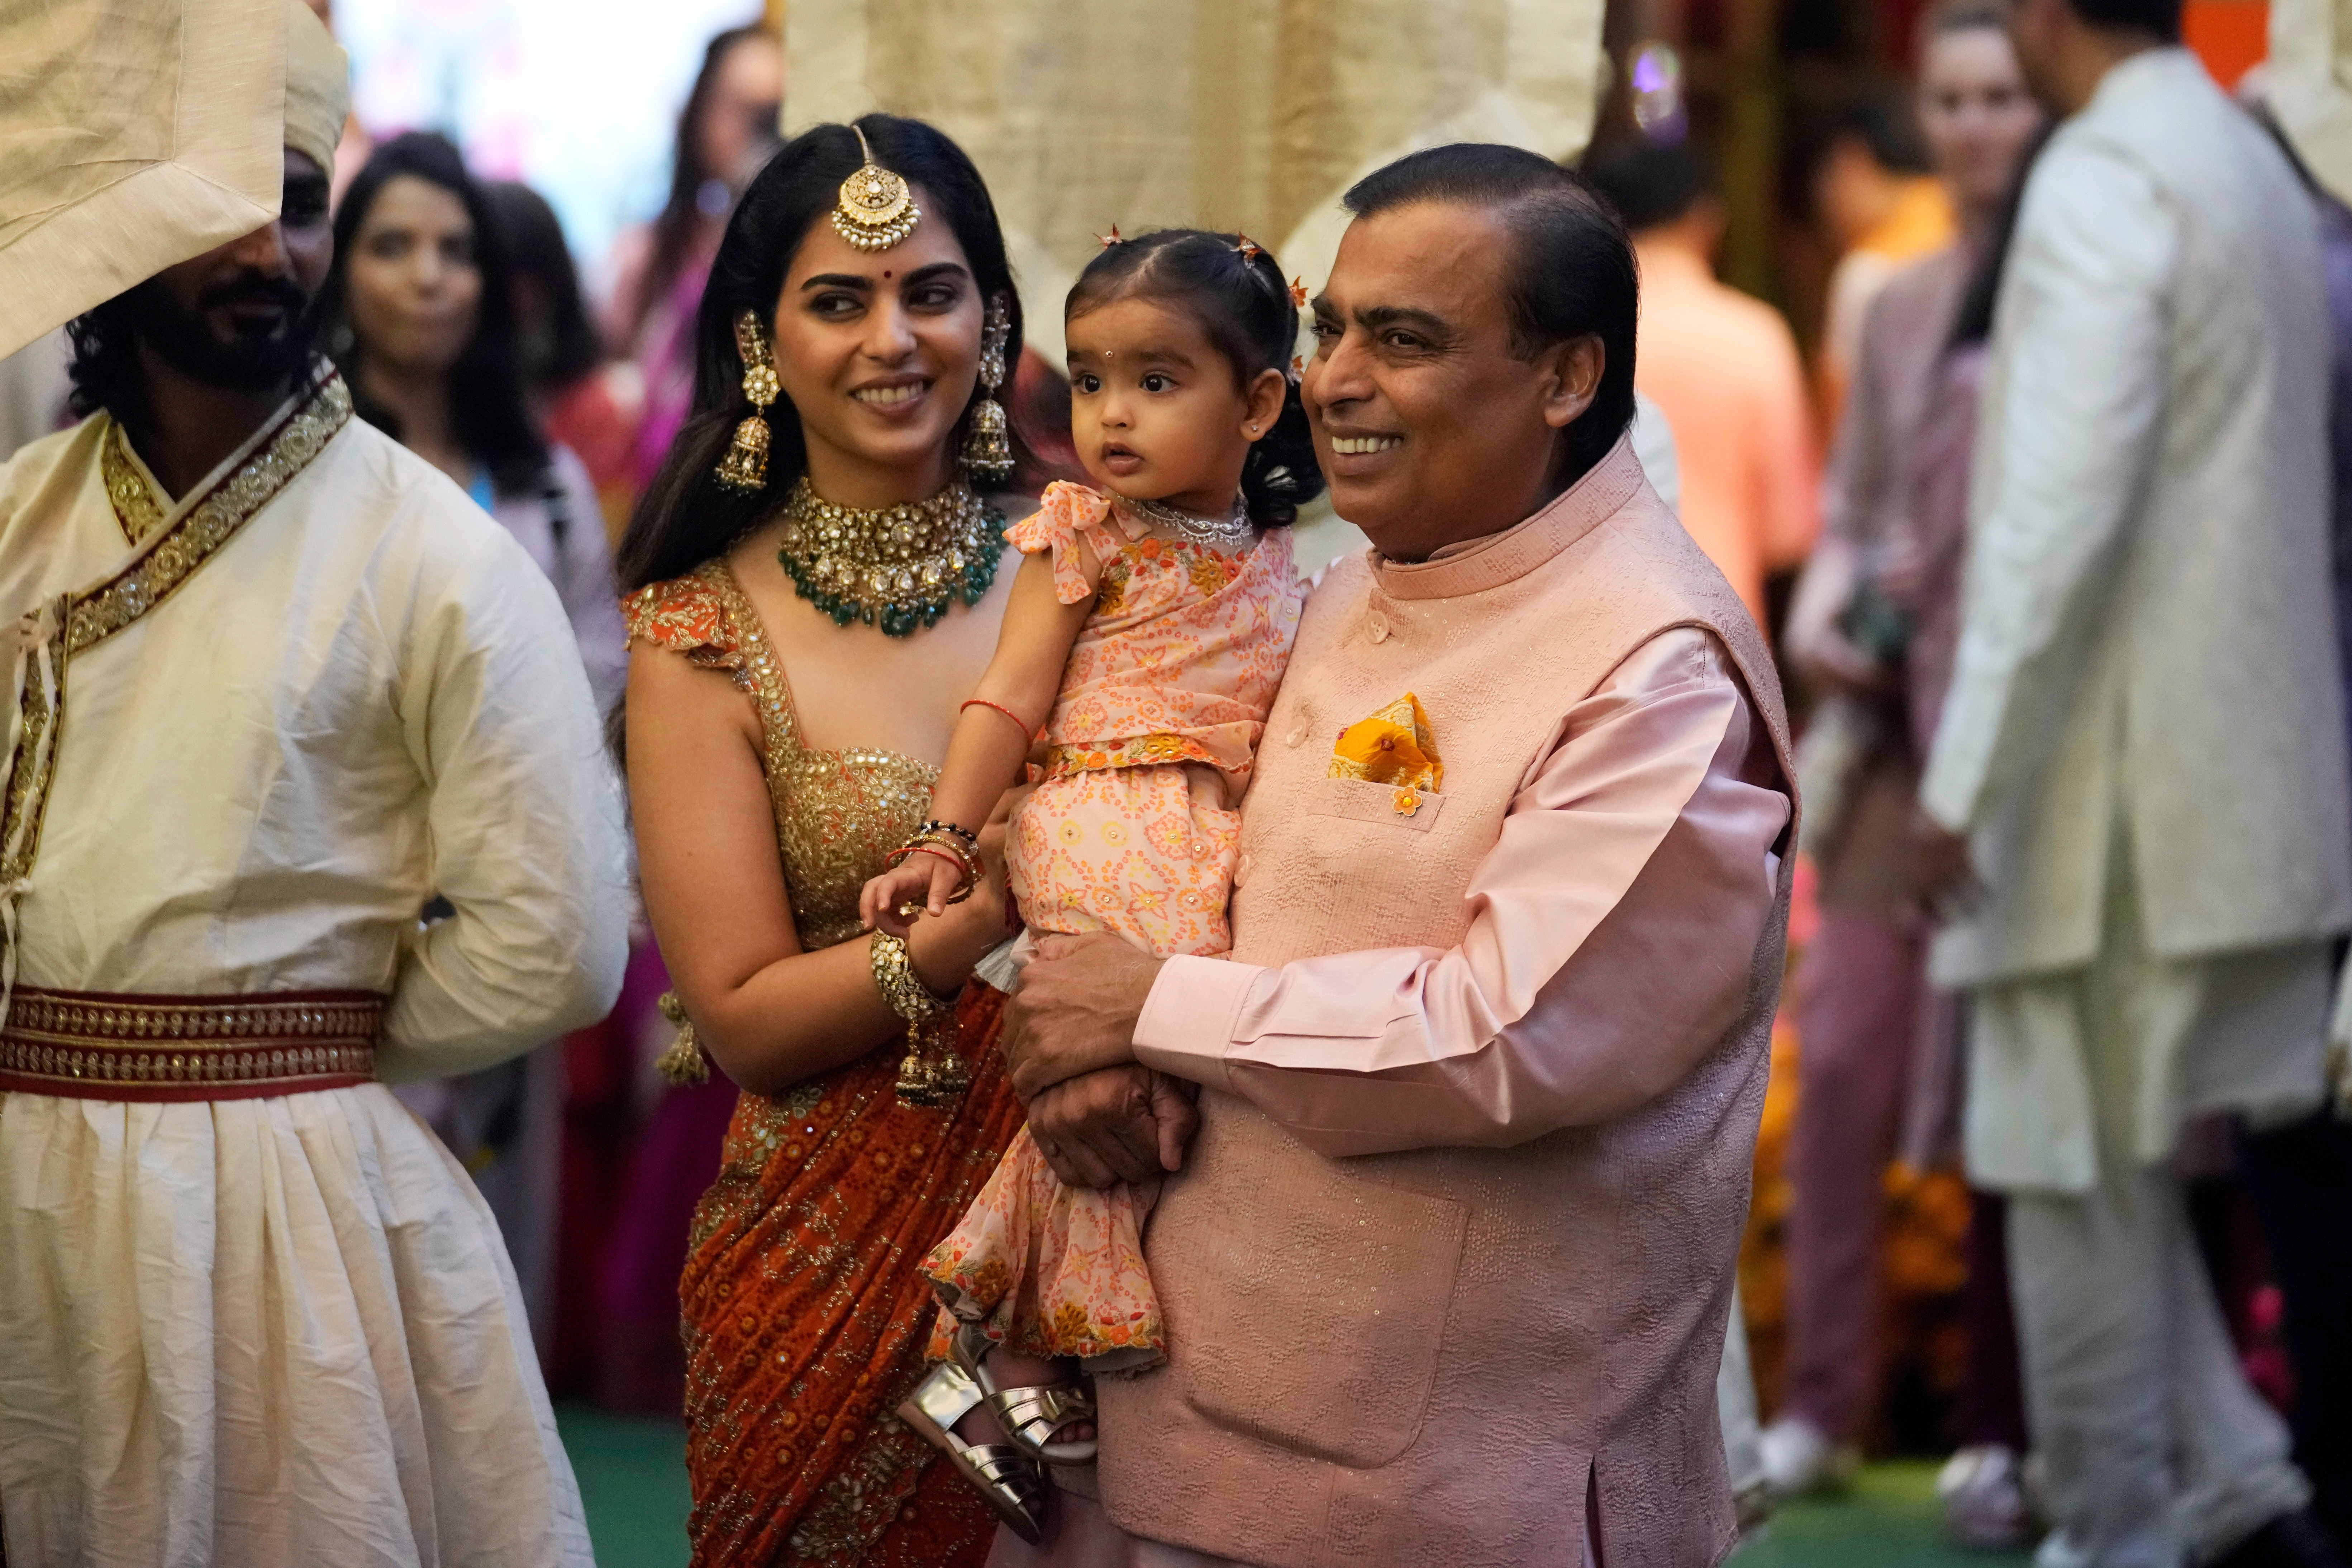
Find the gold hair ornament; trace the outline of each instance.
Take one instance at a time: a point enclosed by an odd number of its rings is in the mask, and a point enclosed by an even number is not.
[[[780,387],[768,335],[756,312],[747,310],[739,316],[735,329],[738,347],[744,364],[742,392],[754,409],[751,415],[739,423],[729,449],[716,471],[719,481],[731,489],[753,493],[765,488],[771,432],[763,414],[779,395]]]
[[[843,239],[861,251],[877,252],[890,249],[913,233],[921,214],[904,178],[878,164],[873,155],[862,128],[853,124],[865,162],[842,185],[831,222]]]
[[[979,375],[982,396],[971,408],[968,433],[961,455],[966,469],[982,479],[1000,482],[1011,477],[1014,467],[1006,412],[994,395],[1007,375],[1006,352],[1009,342],[1009,308],[1002,294],[991,300],[985,316]]]

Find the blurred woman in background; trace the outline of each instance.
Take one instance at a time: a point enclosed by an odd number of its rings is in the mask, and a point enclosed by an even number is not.
[[[530,405],[550,442],[574,452],[596,487],[610,535],[631,511],[635,498],[633,461],[637,422],[642,413],[643,387],[634,366],[610,360],[589,314],[577,269],[558,216],[540,193],[518,182],[492,182],[483,187],[506,243],[511,265],[513,308],[524,380]]]
[[[1825,498],[1825,531],[1792,602],[1785,643],[1796,668],[1821,701],[1800,757],[1830,757],[1804,843],[1820,869],[1821,925],[1798,970],[1793,999],[1801,1047],[1790,1151],[1789,1389],[1762,1447],[1768,1479],[1785,1496],[1832,1484],[1850,1469],[1880,1381],[1878,1321],[1885,1180],[1891,1157],[1916,1173],[1952,1164],[1958,1116],[1958,1023],[1952,999],[1927,985],[1930,925],[1910,893],[1908,821],[1951,670],[1982,343],[2011,194],[2044,120],[2019,69],[1999,0],[1944,0],[1926,19],[1917,110],[1932,161],[1959,217],[1958,237],[1885,281],[1858,332],[1853,398],[1833,449]],[[2021,1478],[2026,1437],[1997,1206],[1980,1197],[1972,1216],[1961,1450],[1944,1478],[1948,1521],[1970,1545],[2018,1545],[2031,1533]]]
[[[713,38],[680,115],[669,192],[664,206],[651,223],[622,233],[613,248],[613,281],[603,320],[606,346],[615,356],[634,363],[642,377],[644,404],[633,459],[635,482],[641,490],[659,468],[692,405],[695,313],[730,214],[752,176],[776,149],[785,65],[781,45],[764,26],[754,25],[724,31]]]
[[[452,144],[439,135],[414,133],[382,143],[353,181],[335,217],[335,258],[324,297],[332,342],[358,413],[444,471],[513,535],[556,586],[600,709],[616,702],[625,669],[625,643],[603,519],[593,487],[576,456],[546,441],[525,392],[505,247],[484,195]],[[402,1087],[401,1093],[476,1176],[511,1252],[537,1343],[548,1344],[563,1064],[545,1047],[501,1067],[457,1079]]]

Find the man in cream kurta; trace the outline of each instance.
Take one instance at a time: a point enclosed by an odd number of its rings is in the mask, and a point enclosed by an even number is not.
[[[190,259],[90,316],[80,369],[130,420],[102,410],[0,466],[0,611],[18,616],[0,858],[6,925],[0,1047],[0,1524],[10,1565],[587,1563],[583,1519],[496,1225],[465,1173],[378,1079],[480,1068],[603,1013],[618,987],[626,910],[616,791],[562,607],[522,551],[440,474],[362,423],[324,361],[303,363],[300,319],[317,282],[327,165],[343,119],[343,61],[307,8],[289,2],[257,18],[286,37],[285,217]],[[285,402],[175,498],[150,468],[228,387],[268,407],[247,335],[287,361]],[[160,320],[202,334],[230,296],[231,341],[153,336]],[[194,277],[194,311],[173,317],[178,275]],[[257,132],[278,141],[274,101]]]
[[[2178,6],[2147,0],[2134,21],[2094,20],[2081,0],[2026,0],[2013,26],[2028,78],[2066,119],[2031,174],[2000,296],[1972,494],[1971,539],[1956,674],[1922,788],[1924,810],[1949,834],[1967,834],[1980,888],[1963,899],[1934,956],[1937,981],[1970,989],[1974,1020],[1966,1133],[1971,1179],[2011,1194],[2011,1245],[2031,1416],[2064,1543],[2089,1564],[2306,1562],[2305,1483],[2286,1460],[2286,1434],[2239,1373],[2168,1163],[2189,1119],[2221,1110],[2260,1118],[2304,1113],[2320,1100],[2330,940],[2352,925],[2352,870],[2338,673],[2330,622],[2326,490],[2327,334],[2315,221],[2284,157],[2178,47]]]

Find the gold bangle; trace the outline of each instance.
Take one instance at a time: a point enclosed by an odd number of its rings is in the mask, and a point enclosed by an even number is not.
[[[912,1026],[928,1023],[949,1010],[949,1004],[924,984],[913,963],[905,940],[878,931],[871,942],[870,969],[880,994],[894,1013]]]
[[[900,1067],[894,1092],[900,1102],[917,1108],[938,1109],[953,1106],[970,1087],[970,1069],[956,1050],[957,1025],[951,1003],[928,989],[914,968],[905,941],[877,931],[871,943],[871,970],[886,1004],[907,1024],[908,1050]]]

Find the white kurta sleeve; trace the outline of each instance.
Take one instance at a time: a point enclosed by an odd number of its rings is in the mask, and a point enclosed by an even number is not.
[[[518,544],[485,526],[467,551],[447,552],[423,567],[404,637],[397,700],[405,742],[427,788],[426,825],[435,889],[455,912],[418,931],[403,952],[379,1062],[390,1080],[470,1071],[509,1058],[603,1016],[616,997],[625,957],[628,902],[620,794],[568,623],[555,593]]]
[[[1924,807],[1948,829],[1964,833],[1980,824],[1994,799],[2042,763],[2093,647],[2133,507],[2150,469],[2165,406],[2167,312],[2181,242],[2177,224],[2147,174],[2117,153],[2060,136],[2032,172],[2003,285],[1991,383],[1980,430],[1960,637],[1953,681],[1921,789]]]

